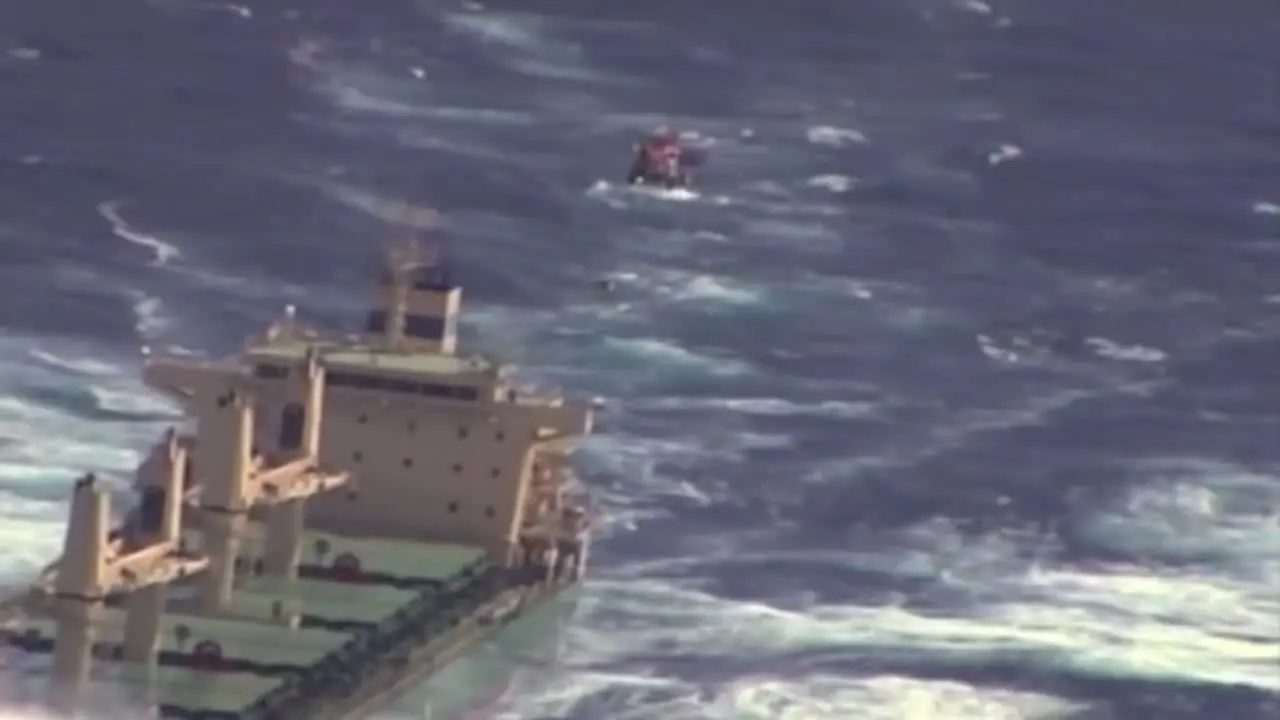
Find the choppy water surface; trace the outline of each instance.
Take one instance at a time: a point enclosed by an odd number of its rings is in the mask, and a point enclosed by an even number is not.
[[[86,466],[126,479],[139,451],[173,412],[135,380],[140,344],[225,350],[288,302],[334,324],[356,316],[379,245],[413,202],[440,207],[471,298],[467,329],[481,344],[576,392],[610,398],[604,432],[582,452],[581,466],[609,514],[586,603],[553,679],[510,696],[503,718],[618,719],[1266,718],[1280,713],[1279,339],[1280,329],[1280,11],[1273,3],[1095,3],[917,0],[690,3],[409,3],[42,0],[1,6],[0,262],[0,484],[3,575],[16,579],[56,550],[67,480]],[[713,160],[696,193],[636,194],[616,186],[635,135],[665,121],[701,135]]]

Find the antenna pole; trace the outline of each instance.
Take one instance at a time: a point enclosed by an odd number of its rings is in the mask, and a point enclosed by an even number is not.
[[[385,253],[386,273],[389,283],[384,299],[385,325],[382,330],[383,340],[389,350],[404,348],[406,333],[406,321],[411,293],[419,270],[427,264],[429,259],[424,257],[416,232],[436,226],[437,218],[435,211],[404,202],[397,223],[404,231],[391,239]]]

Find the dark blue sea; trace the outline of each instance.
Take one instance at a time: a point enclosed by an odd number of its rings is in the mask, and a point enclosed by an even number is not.
[[[601,432],[577,457],[605,517],[587,596],[553,676],[511,694],[494,718],[594,720],[1261,720],[1280,716],[1280,5],[1273,2],[994,0],[498,2],[303,0],[1,0],[0,30],[0,575],[15,580],[52,557],[59,545],[67,482],[86,468],[126,485],[140,452],[175,413],[136,379],[142,346],[226,353],[291,302],[313,322],[354,326],[384,243],[434,206],[469,300],[465,329],[471,345],[522,364],[540,381],[606,400]],[[636,137],[664,123],[689,134],[710,157],[692,192],[636,192],[619,187]]]

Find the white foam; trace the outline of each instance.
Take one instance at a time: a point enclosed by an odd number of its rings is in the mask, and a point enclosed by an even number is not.
[[[980,333],[976,338],[980,351],[987,357],[998,362],[1011,363],[1018,363],[1022,359],[1020,353],[1011,348],[1003,347],[997,343],[992,337]]]
[[[853,144],[867,143],[867,139],[863,133],[855,129],[830,126],[816,126],[807,129],[806,136],[810,143],[838,147],[842,147]]]
[[[1048,696],[1000,690],[981,690],[962,683],[885,675],[858,679],[815,673],[801,681],[764,678],[745,678],[735,682],[709,703],[719,711],[713,716],[767,720],[1010,720],[1042,720],[1065,718],[1076,706]]]
[[[958,5],[963,10],[977,14],[987,15],[992,14],[993,10],[991,6],[981,0],[959,0]]]
[[[1158,363],[1166,360],[1166,355],[1163,351],[1156,348],[1139,345],[1124,345],[1105,338],[1093,337],[1085,339],[1085,344],[1092,348],[1098,356],[1121,361],[1151,363]]]
[[[764,292],[727,276],[692,273],[680,270],[646,267],[631,271],[610,273],[607,277],[621,286],[651,293],[661,299],[683,303],[694,303],[700,311],[712,306],[737,308],[762,304],[765,300]]]
[[[116,366],[103,362],[86,358],[67,358],[36,348],[27,351],[32,358],[49,366],[70,372],[74,374],[99,377],[119,375],[120,369]]]
[[[744,415],[776,417],[820,417],[850,419],[871,416],[879,410],[879,403],[830,400],[812,403],[797,403],[778,398],[756,397],[724,397],[702,398],[676,397],[653,397],[633,400],[627,403],[627,408],[640,410],[695,411],[711,410]]]
[[[688,188],[661,188],[644,185],[627,186],[629,192],[664,200],[679,202],[692,202],[702,198],[701,194]]]
[[[139,460],[139,452],[121,444],[122,434],[133,435],[138,446],[152,435],[152,430],[141,430],[131,425],[115,425],[103,423],[91,423],[68,416],[65,412],[29,403],[10,397],[0,398],[0,436],[13,439],[10,444],[0,447],[0,462],[21,464],[41,469],[43,476],[52,480],[56,478],[73,479],[87,469],[105,469],[123,473],[132,471]]]
[[[88,390],[99,409],[127,414],[163,416],[175,421],[179,418],[173,405],[159,396],[136,386],[90,386]]]
[[[171,326],[173,319],[166,314],[162,299],[137,290],[131,290],[129,293],[132,299],[132,308],[135,318],[135,330],[141,339],[152,340],[158,337]]]
[[[584,196],[593,199],[598,200],[615,209],[624,209],[628,207],[627,199],[618,191],[614,189],[614,184],[602,179],[596,179],[584,192]]]
[[[37,569],[56,555],[61,539],[59,532],[65,522],[62,516],[64,509],[59,503],[31,500],[9,491],[0,490],[0,502],[4,508],[4,520],[0,525],[0,547],[5,548],[0,558],[0,578],[22,581],[25,574]],[[8,470],[0,463],[0,469]]]
[[[412,79],[383,75],[374,75],[367,71],[340,66],[323,64],[310,56],[294,62],[310,62],[308,69],[319,74],[310,89],[326,98],[330,103],[343,111],[411,120],[464,125],[527,126],[536,122],[528,112],[479,107],[443,106],[432,102],[426,84],[416,77]],[[407,127],[401,127],[394,130],[403,133]],[[411,133],[407,137],[422,137]]]
[[[456,31],[473,36],[485,42],[502,44],[532,54],[546,52],[550,47],[550,42],[545,35],[545,29],[534,17],[526,15],[520,16],[499,13],[487,14],[474,12],[463,14],[449,14],[444,17],[445,23]]]
[[[869,300],[877,297],[877,288],[902,290],[902,287],[894,287],[889,284],[870,280],[839,276],[809,274],[800,282],[793,286],[793,291],[814,290],[843,298],[855,298],[861,300]]]
[[[110,223],[113,234],[126,241],[147,249],[152,253],[152,264],[159,265],[164,265],[180,256],[180,251],[173,245],[153,235],[148,234],[135,229],[121,216],[119,210],[122,200],[110,200],[98,204],[97,213]]]
[[[799,680],[790,675],[744,674],[723,682],[696,684],[683,675],[670,675],[659,670],[663,657],[679,662],[699,657],[714,665],[716,656],[750,658],[755,666],[768,668],[772,657],[814,649],[861,654],[909,642],[917,637],[943,650],[936,631],[931,638],[924,625],[944,625],[946,621],[915,617],[894,608],[872,608],[843,617],[845,613],[819,607],[807,614],[784,611],[761,603],[723,601],[696,590],[656,582],[593,581],[586,607],[589,619],[573,631],[575,648],[568,659],[579,671],[564,673],[550,688],[522,704],[521,711],[540,716],[566,716],[588,696],[593,712],[610,718],[717,719],[829,718],[843,720],[854,718],[1020,718],[1051,717],[1070,708],[1067,703],[1030,693],[977,689],[962,683],[884,675],[841,677],[816,670]],[[605,670],[632,657],[645,657],[647,669],[629,674]]]
[[[446,26],[453,31],[477,39],[486,46],[505,56],[504,60],[510,69],[531,77],[582,82],[609,82],[614,85],[631,79],[600,72],[589,63],[579,44],[562,40],[545,19],[534,14],[522,13],[474,12],[450,13],[444,16]]]
[[[994,166],[1022,157],[1023,151],[1020,147],[1010,144],[1002,144],[995,150],[988,153],[987,160],[989,165]]]
[[[642,185],[615,184],[599,178],[583,192],[586,197],[599,200],[616,209],[624,209],[630,206],[628,197],[653,199],[671,202],[689,203],[705,199],[702,194],[690,188],[666,188]],[[732,204],[732,198],[722,195],[705,197],[710,204],[722,206]]]
[[[638,338],[607,338],[603,344],[607,348],[653,365],[660,371],[663,367],[674,368],[684,367],[701,371],[711,375],[739,375],[749,372],[749,368],[740,360],[729,358],[715,358],[695,353],[670,341],[652,337]]]
[[[1193,458],[1170,458],[1133,463],[1130,470],[1143,482],[1114,505],[1097,511],[1085,528],[1095,540],[1129,553],[1210,563],[1214,572],[1226,573],[1237,581],[1253,580],[1280,588],[1280,556],[1274,549],[1280,547],[1280,486],[1274,477],[1236,467],[1224,462]]]
[[[639,523],[668,515],[668,511],[657,506],[663,498],[679,498],[705,507],[713,499],[685,478],[656,473],[658,460],[684,467],[708,455],[707,450],[691,440],[659,440],[609,434],[592,435],[579,449],[585,465],[604,473],[609,481],[593,486],[592,494],[608,508],[605,530],[607,535],[614,532],[635,530]]]
[[[695,275],[685,279],[682,285],[672,291],[673,297],[680,300],[701,302],[711,302],[732,305],[749,305],[758,304],[761,298],[760,293],[738,285],[727,277],[708,275]]]
[[[596,616],[586,618],[577,660],[587,668],[628,658],[751,657],[766,665],[769,657],[814,651],[861,654],[874,658],[877,653],[939,665],[980,663],[991,654],[1024,658],[1029,665],[1094,675],[1241,684],[1280,690],[1280,678],[1274,674],[1274,652],[1280,633],[1274,622],[1280,602],[1226,589],[1182,572],[1161,573],[1123,565],[1085,571],[1021,560],[1017,549],[1026,539],[991,536],[974,542],[936,521],[919,527],[897,550],[887,541],[884,550],[820,554],[750,553],[728,541],[724,551],[608,569],[593,587]],[[834,574],[843,566],[939,580],[982,601],[980,613],[962,608],[949,617],[933,610],[923,614],[898,606],[815,605],[792,597],[786,609],[763,601],[737,602],[713,596],[695,585],[642,579],[655,573],[671,573],[678,565],[715,566],[720,572],[738,563],[748,568],[792,559],[828,564]],[[602,625],[610,617],[630,617],[626,626]]]
[[[848,176],[835,174],[826,174],[812,177],[806,181],[807,186],[822,188],[834,193],[846,193],[852,188],[854,180]]]
[[[409,103],[387,97],[374,95],[361,88],[332,77],[325,79],[315,87],[335,105],[344,110],[396,117],[413,117],[423,114],[423,109]]]
[[[1253,206],[1253,212],[1260,215],[1280,216],[1280,204],[1270,202],[1258,201]]]

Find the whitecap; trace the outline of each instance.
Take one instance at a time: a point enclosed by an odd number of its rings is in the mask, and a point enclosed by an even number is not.
[[[630,271],[610,273],[607,277],[619,285],[650,293],[664,300],[695,305],[695,310],[702,311],[716,306],[729,307],[739,307],[759,305],[765,302],[764,291],[728,276],[693,273],[686,271],[645,267]]]
[[[1010,144],[1002,144],[996,150],[992,151],[987,154],[987,160],[989,165],[994,166],[1019,158],[1023,155],[1023,151],[1020,147]]]
[[[172,325],[172,319],[167,313],[163,302],[160,298],[150,295],[138,290],[132,290],[128,292],[132,300],[132,309],[135,319],[134,327],[139,337],[145,340],[154,340]]]
[[[126,241],[148,249],[153,255],[152,264],[163,265],[180,256],[179,250],[173,245],[156,236],[144,233],[135,229],[120,215],[119,210],[122,200],[110,200],[98,204],[97,213],[110,223],[114,235]]]
[[[630,192],[658,199],[679,202],[692,202],[702,198],[701,194],[689,188],[661,188],[643,185],[636,185],[627,187]]]
[[[853,179],[848,176],[835,174],[826,174],[812,177],[806,181],[807,186],[822,188],[830,191],[834,193],[844,193],[850,190],[853,185]]]
[[[1126,553],[1185,561],[1212,562],[1216,570],[1267,583],[1280,583],[1280,557],[1271,550],[1280,546],[1280,489],[1274,478],[1220,462],[1189,458],[1171,458],[1134,463],[1132,471],[1147,482],[1135,488],[1115,504],[1092,513],[1085,529],[1093,540]]]
[[[806,129],[806,137],[810,143],[838,147],[867,142],[865,135],[858,130],[831,126],[817,126]]]
[[[445,26],[454,32],[468,35],[507,54],[506,63],[509,68],[532,77],[583,82],[628,82],[627,78],[616,77],[599,72],[584,57],[581,46],[556,37],[547,21],[532,14],[468,12],[445,14]]]
[[[693,202],[702,198],[701,194],[689,188],[665,188],[642,185],[618,185],[602,179],[598,179],[585,190],[584,195],[590,198],[599,200],[616,209],[624,209],[629,207],[626,197],[647,198],[673,202]],[[716,204],[728,204],[729,198],[717,196],[710,199]]]
[[[24,575],[36,571],[56,555],[60,544],[60,531],[65,524],[63,504],[53,502],[30,500],[12,492],[0,491],[0,502],[4,508],[4,521],[0,523],[0,542],[6,551],[0,557],[0,578],[25,580]]]
[[[993,655],[1017,655],[1028,665],[1095,675],[1247,685],[1280,690],[1273,664],[1280,599],[1229,588],[1181,570],[1166,573],[1120,565],[1082,570],[1027,558],[1027,538],[999,535],[973,539],[943,521],[930,521],[908,537],[879,539],[877,550],[837,553],[839,563],[874,571],[890,570],[939,580],[982,603],[980,615],[921,613],[896,605],[806,605],[792,610],[761,601],[739,602],[716,597],[692,585],[643,578],[667,572],[660,561],[646,561],[642,572],[624,565],[604,570],[594,587],[602,613],[636,618],[635,631],[611,627],[607,637],[593,637],[581,650],[585,662],[607,662],[619,653],[657,658],[702,655],[767,657],[809,651],[874,654],[892,648],[895,659],[962,663]],[[776,553],[751,553],[732,542],[722,549],[683,559],[686,577],[704,564],[725,570],[725,564],[781,561]],[[822,555],[800,557],[822,563]]]
[[[986,335],[977,335],[977,340],[980,351],[987,357],[993,360],[1010,364],[1019,362],[1021,358],[1020,354],[1014,349],[1003,347],[997,343],[994,339]]]
[[[670,341],[654,337],[622,338],[613,337],[605,339],[605,347],[643,362],[660,370],[664,366],[671,369],[683,368],[694,369],[713,375],[738,375],[748,372],[748,367],[739,360],[715,358],[695,353]]]
[[[629,207],[622,190],[615,190],[613,184],[599,178],[588,188],[584,191],[584,195],[589,198],[600,201],[614,209],[621,210]]]
[[[1262,201],[1259,201],[1253,204],[1253,212],[1260,215],[1280,216],[1280,204]]]
[[[68,358],[36,348],[28,351],[32,358],[51,367],[78,375],[101,377],[121,375],[122,371],[120,367],[89,358]]]
[[[551,49],[551,42],[544,37],[540,24],[532,16],[519,16],[504,14],[483,14],[478,11],[464,14],[449,14],[444,17],[445,24],[456,31],[471,35],[484,41],[505,45],[532,54],[545,52]]]
[[[652,397],[629,400],[626,407],[637,410],[699,411],[712,410],[730,412],[736,414],[775,417],[801,417],[806,416],[847,419],[860,418],[875,414],[880,408],[879,403],[829,400],[817,402],[794,402],[780,398],[764,397]]]
[[[799,680],[764,677],[738,679],[708,703],[717,710],[717,717],[748,718],[763,720],[973,720],[1057,720],[1080,708],[1077,704],[1037,693],[982,688],[955,681],[925,679],[891,675],[878,675],[865,678],[853,678],[817,673]]]
[[[131,473],[141,458],[137,449],[150,443],[163,426],[162,422],[90,422],[69,410],[30,402],[12,396],[0,398],[0,436],[11,441],[0,445],[0,463],[29,466],[34,477],[73,479],[90,467],[106,473]],[[135,380],[122,378],[110,384],[98,380],[93,384],[101,391],[123,395],[130,393],[155,399],[154,394]],[[65,386],[67,379],[55,376],[34,385],[49,387]],[[91,386],[80,386],[83,391],[92,395]],[[169,407],[157,404],[149,406],[158,409]],[[139,407],[150,401],[138,400]]]
[[[1166,359],[1165,352],[1157,348],[1140,345],[1124,345],[1105,338],[1095,337],[1085,339],[1085,344],[1094,350],[1097,355],[1105,358],[1129,362],[1158,363]]]
[[[990,15],[993,11],[991,6],[981,0],[961,0],[958,4],[961,9],[977,14]]]
[[[173,404],[160,396],[147,392],[139,392],[140,388],[134,387],[114,387],[102,385],[89,387],[88,391],[99,408],[106,411],[132,415],[145,415],[160,418],[167,418],[173,421],[181,420],[181,416]]]
[[[761,300],[760,293],[742,286],[727,277],[708,275],[694,275],[686,277],[681,285],[669,291],[674,298],[683,301],[708,302],[731,305],[749,305],[758,304]]]

